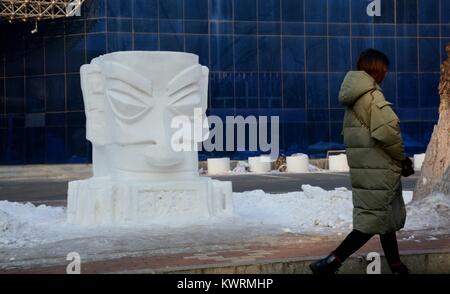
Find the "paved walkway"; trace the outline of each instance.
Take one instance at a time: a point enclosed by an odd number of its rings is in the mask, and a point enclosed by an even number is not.
[[[289,234],[282,234],[262,243],[256,241],[237,244],[234,248],[202,251],[192,247],[192,252],[186,253],[153,255],[149,252],[143,252],[138,256],[97,261],[82,263],[81,267],[82,273],[240,273],[310,273],[308,266],[310,262],[318,257],[328,254],[331,249],[335,248],[343,237],[317,236],[309,236]],[[426,232],[400,232],[399,237],[399,245],[403,260],[413,273],[450,273],[450,234],[439,234],[432,236]],[[355,255],[341,268],[341,273],[364,273],[367,266],[366,255],[370,252],[382,252],[378,238],[374,238]],[[19,273],[23,274],[36,273],[65,273],[67,263],[48,267],[19,268],[4,270],[0,273]],[[388,268],[383,260],[382,267],[382,273],[389,273]]]

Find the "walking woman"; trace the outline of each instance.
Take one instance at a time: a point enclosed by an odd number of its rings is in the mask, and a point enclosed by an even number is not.
[[[378,233],[388,263],[393,273],[408,274],[408,269],[400,260],[396,236],[396,231],[400,230],[405,224],[406,213],[401,184],[402,162],[408,161],[404,155],[404,146],[400,131],[399,120],[391,107],[392,104],[386,101],[380,86],[388,71],[389,59],[381,52],[373,49],[369,49],[362,52],[358,61],[357,70],[348,72],[342,84],[338,99],[346,108],[343,126],[343,132],[351,178],[353,201],[353,230],[340,245],[325,258],[315,262],[309,265],[314,274],[334,274],[345,260],[365,244],[370,239]]]

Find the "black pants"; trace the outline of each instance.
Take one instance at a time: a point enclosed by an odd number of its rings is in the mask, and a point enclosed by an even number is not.
[[[371,234],[366,234],[361,232],[357,230],[353,230],[339,246],[332,253],[341,263],[345,261],[348,257],[359,249],[370,239],[375,235]],[[384,234],[380,235],[380,239],[383,250],[388,263],[391,268],[395,267],[401,264],[398,248],[397,240],[395,231],[392,233]]]

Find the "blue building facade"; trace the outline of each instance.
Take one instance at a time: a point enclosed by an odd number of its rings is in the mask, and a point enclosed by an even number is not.
[[[341,125],[344,111],[337,98],[340,84],[346,72],[354,67],[359,54],[364,48],[372,47],[383,51],[389,56],[392,66],[383,87],[387,98],[392,102],[399,117],[408,153],[423,152],[430,138],[433,126],[437,120],[439,99],[437,91],[440,64],[445,57],[445,46],[450,40],[450,0],[381,0],[381,15],[372,17],[365,12],[371,1],[363,0],[87,0],[82,10],[82,16],[63,20],[39,22],[39,33],[31,34],[34,25],[27,23],[1,24],[0,105],[0,164],[77,163],[91,162],[90,144],[85,139],[85,120],[78,68],[100,54],[126,50],[162,50],[191,52],[200,55],[200,62],[210,68],[209,114],[224,117],[228,115],[280,115],[280,149],[283,154],[302,152],[315,157],[325,156],[328,149],[342,149]],[[211,156],[229,156],[233,158],[246,158],[251,152],[231,152],[201,153],[200,157]]]

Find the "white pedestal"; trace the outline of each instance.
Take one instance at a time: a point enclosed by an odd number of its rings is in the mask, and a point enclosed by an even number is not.
[[[208,178],[199,178],[192,181],[138,182],[113,181],[108,177],[104,177],[70,182],[68,192],[68,222],[78,224],[85,225],[149,223],[162,224],[167,225],[185,223],[193,223],[215,217],[231,216],[233,212],[232,183],[219,181]]]
[[[221,175],[228,174],[230,170],[230,158],[209,158],[211,159],[207,159],[207,163],[208,173],[210,175]]]
[[[329,169],[330,171],[339,172],[349,172],[350,168],[349,168],[347,160],[347,156],[344,154],[338,154],[340,155],[330,156],[329,157]]]
[[[271,158],[267,156],[260,156],[258,157],[250,157],[248,158],[249,168],[251,172],[259,173],[263,173],[270,172],[271,170]]]
[[[286,158],[287,170],[287,172],[294,173],[305,173],[309,172],[309,159],[307,155],[303,154],[302,155],[290,156]]]

